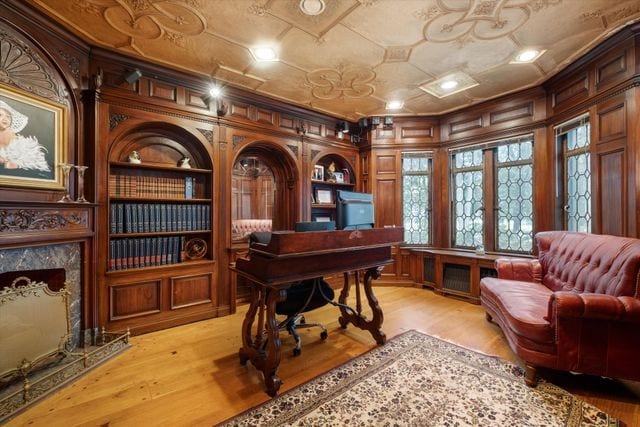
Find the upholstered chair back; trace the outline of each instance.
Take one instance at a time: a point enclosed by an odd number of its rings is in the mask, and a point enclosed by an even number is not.
[[[616,236],[560,231],[538,232],[535,237],[539,260],[543,271],[543,285],[554,291],[572,291],[580,293],[594,293],[615,296],[630,296],[638,298],[638,293],[640,266],[640,240]]]

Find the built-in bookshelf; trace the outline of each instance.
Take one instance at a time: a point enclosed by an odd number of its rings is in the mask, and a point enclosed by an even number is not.
[[[211,247],[211,197],[209,179],[212,171],[206,169],[184,168],[162,165],[151,165],[120,162],[111,162],[110,167],[108,191],[109,197],[109,258],[108,271],[112,271],[159,267],[169,265],[189,262],[195,259],[206,259]],[[199,253],[192,253],[191,248],[195,242],[200,249]]]
[[[345,159],[340,156],[331,154],[323,157],[314,165],[311,182],[311,221],[336,221],[336,198],[337,190],[343,189],[352,191],[355,187],[355,176],[351,167]],[[333,168],[330,166],[333,162]]]

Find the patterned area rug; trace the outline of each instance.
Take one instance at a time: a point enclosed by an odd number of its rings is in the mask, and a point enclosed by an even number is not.
[[[541,381],[536,388],[528,388],[523,381],[523,369],[496,358],[478,353],[415,331],[409,331],[366,353],[330,371],[222,424],[226,426],[335,426],[339,425],[372,426],[619,426],[619,422],[596,408],[553,385]]]

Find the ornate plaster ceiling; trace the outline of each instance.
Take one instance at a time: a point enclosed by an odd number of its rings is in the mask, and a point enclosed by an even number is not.
[[[34,5],[93,44],[135,55],[151,61],[198,73],[216,80],[350,120],[373,115],[389,115],[384,103],[393,99],[404,99],[404,108],[393,114],[416,115],[440,114],[541,83],[627,23],[640,18],[640,0],[327,0],[324,12],[314,16],[303,15],[298,0],[28,0]],[[427,93],[419,87],[454,72],[463,72],[480,84],[467,90],[442,98]],[[270,44],[277,46],[280,62],[255,62],[250,48]],[[509,64],[520,50],[531,47],[547,51],[532,64]]]

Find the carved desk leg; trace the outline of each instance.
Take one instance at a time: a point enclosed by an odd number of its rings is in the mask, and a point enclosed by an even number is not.
[[[276,318],[276,304],[285,300],[287,294],[286,289],[272,289],[267,300],[267,319],[266,324],[267,336],[266,357],[264,365],[261,369],[263,373],[267,393],[272,397],[276,395],[281,385],[281,379],[275,374],[280,362],[281,350],[281,342],[279,336],[278,322]]]
[[[381,327],[383,320],[383,313],[373,292],[372,285],[372,280],[380,277],[383,266],[367,269],[365,274],[364,283],[364,291],[373,315],[371,320],[367,320],[367,318],[360,313],[359,307],[361,307],[361,300],[359,289],[356,294],[358,311],[357,313],[352,310],[348,310],[340,306],[341,316],[338,320],[342,328],[346,328],[347,324],[350,323],[359,328],[370,332],[378,345],[383,345],[386,341],[386,336]],[[345,304],[349,293],[348,275],[345,273],[345,284],[339,298],[340,304]],[[356,287],[360,286],[356,275]]]
[[[251,283],[251,302],[242,325],[242,338],[243,346],[239,351],[240,364],[245,365],[249,360],[254,367],[262,372],[267,393],[271,396],[275,396],[281,384],[281,379],[275,374],[280,362],[280,352],[281,344],[276,316],[276,304],[286,299],[286,288],[280,289],[275,288],[269,289],[257,283]],[[256,316],[258,320],[255,337],[251,334]]]
[[[242,330],[242,343],[243,347],[239,350],[240,363],[244,366],[249,359],[255,365],[255,360],[258,356],[258,350],[252,336],[252,328],[257,313],[264,303],[264,289],[256,283],[250,282],[251,287],[250,306],[243,321]],[[256,335],[256,337],[262,332],[259,330]]]

